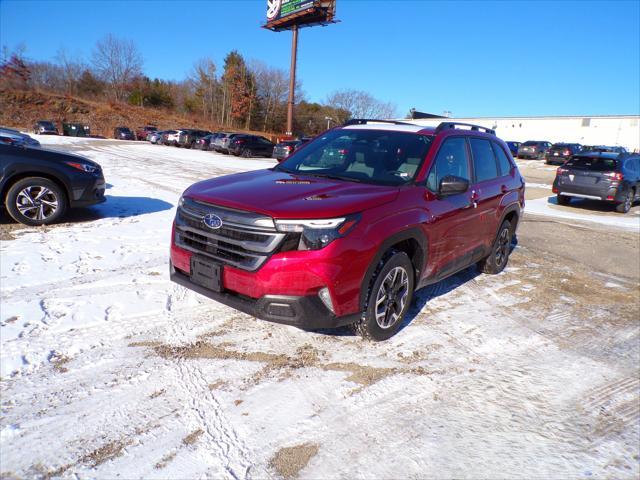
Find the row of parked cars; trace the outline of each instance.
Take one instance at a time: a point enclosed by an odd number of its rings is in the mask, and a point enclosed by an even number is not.
[[[528,141],[521,143],[508,140],[507,144],[513,156],[522,159],[544,159],[547,164],[563,164],[573,156],[582,152],[601,152],[628,153],[624,147],[616,146],[592,146],[582,145],[578,143],[553,143],[546,141]]]
[[[303,144],[309,141],[312,137],[305,137],[295,140],[289,140],[275,144],[265,137],[251,134],[232,132],[213,132],[197,129],[174,129],[161,131],[153,126],[145,126],[136,131],[136,140],[146,140],[153,144],[175,146],[190,149],[196,149],[234,155],[234,156],[251,157],[259,156],[275,158],[280,161],[286,158]]]

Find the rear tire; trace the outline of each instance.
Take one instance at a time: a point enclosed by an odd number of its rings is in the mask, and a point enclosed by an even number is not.
[[[616,205],[616,211],[620,213],[626,213],[630,210],[634,200],[635,195],[633,189],[629,189],[625,197],[624,201]]]
[[[571,200],[571,198],[567,196],[559,194],[557,196],[557,201],[558,205],[563,205],[565,206],[570,204]]]
[[[38,177],[29,177],[18,181],[9,188],[5,201],[6,208],[11,217],[18,222],[30,226],[48,225],[57,221],[65,214],[67,207],[67,198],[63,189],[49,179]]]
[[[477,263],[478,268],[482,273],[491,274],[498,274],[504,269],[507,264],[511,249],[511,243],[513,235],[513,229],[511,223],[506,219],[502,224],[495,239],[489,256]]]
[[[412,301],[415,282],[413,266],[406,252],[392,250],[381,262],[372,279],[367,301],[367,307],[361,319],[352,325],[353,331],[366,339],[377,341],[383,341],[393,336],[400,328]]]

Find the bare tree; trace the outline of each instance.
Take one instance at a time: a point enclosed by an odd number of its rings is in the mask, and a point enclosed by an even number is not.
[[[276,68],[270,67],[263,63],[258,61],[252,61],[250,67],[255,76],[256,92],[257,96],[261,103],[263,116],[262,131],[272,130],[271,131],[277,130],[276,122],[277,124],[276,113],[286,104],[288,92],[288,74],[283,70]]]
[[[189,76],[189,81],[193,84],[196,96],[200,99],[202,106],[203,116],[213,122],[214,117],[219,111],[219,91],[220,89],[216,74],[216,64],[209,58],[203,58],[196,62]]]
[[[61,70],[64,85],[65,93],[74,94],[77,92],[77,85],[83,72],[86,70],[86,66],[79,62],[73,61],[67,52],[65,48],[62,48],[57,51],[56,59]]]
[[[387,103],[377,100],[367,92],[355,90],[344,90],[333,92],[326,101],[326,104],[334,108],[342,110],[349,113],[352,118],[394,118],[397,114],[397,109],[395,105],[391,103]],[[343,122],[349,118],[339,118],[337,120]]]
[[[126,91],[127,84],[142,73],[142,58],[135,44],[131,40],[119,39],[110,34],[97,42],[93,53],[92,62],[97,73],[110,87],[116,101],[122,100]]]

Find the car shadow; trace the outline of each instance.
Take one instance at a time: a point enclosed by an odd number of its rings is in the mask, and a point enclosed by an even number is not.
[[[429,302],[441,296],[445,295],[471,281],[482,274],[478,269],[476,265],[473,265],[453,275],[438,282],[415,291],[410,307],[397,333],[403,330],[414,321]],[[356,335],[349,326],[332,329],[323,329],[311,330],[317,333],[332,336],[354,336]],[[510,255],[517,248],[518,244],[517,234],[513,236],[510,248]]]
[[[572,198],[569,205],[565,207],[575,208],[581,210],[594,211],[606,213],[615,212],[615,204],[607,202],[596,200],[576,198]],[[547,204],[559,206],[556,196],[551,196],[547,198]]]
[[[60,222],[50,225],[49,228],[70,223],[83,223],[108,218],[122,218],[133,217],[141,215],[155,213],[168,210],[174,207],[171,203],[158,199],[146,197],[138,197],[118,196],[106,195],[106,202],[83,208],[77,208],[69,209]],[[16,223],[8,214],[4,208],[0,213],[0,225]]]

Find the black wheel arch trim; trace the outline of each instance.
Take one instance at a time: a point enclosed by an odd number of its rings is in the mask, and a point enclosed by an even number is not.
[[[2,183],[0,186],[0,202],[4,204],[9,190],[15,183],[27,178],[44,178],[53,182],[61,188],[66,196],[67,203],[71,203],[72,197],[69,182],[58,174],[53,173],[53,170],[43,169],[38,171],[28,170],[15,170],[12,172],[8,172],[6,176],[2,179]]]
[[[497,225],[496,234],[495,232],[494,239],[498,234],[501,226],[506,219],[506,217],[515,212],[516,219],[516,223],[512,225],[512,232],[515,233],[515,230],[521,218],[521,209],[519,203],[513,203],[505,208]]]
[[[367,302],[370,285],[374,274],[380,262],[392,246],[407,240],[412,240],[417,242],[421,250],[420,267],[416,267],[413,257],[411,260],[415,270],[414,287],[418,285],[420,274],[425,267],[428,255],[428,239],[422,230],[416,226],[401,231],[394,234],[387,238],[381,243],[366,272],[362,282],[360,294],[360,308],[363,312]]]

